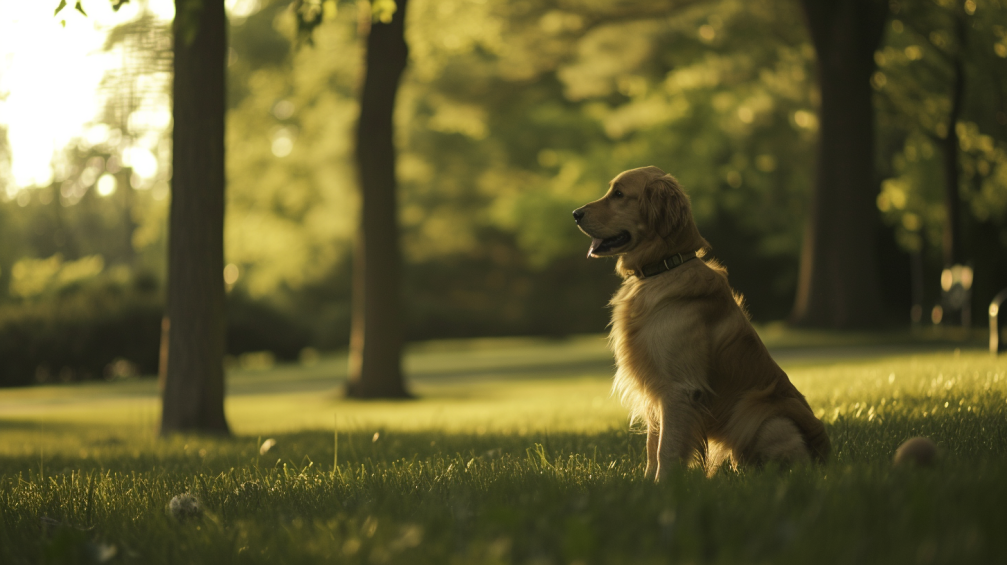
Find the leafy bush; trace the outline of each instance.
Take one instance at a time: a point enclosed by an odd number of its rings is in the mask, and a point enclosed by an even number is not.
[[[255,351],[271,351],[278,359],[291,360],[297,359],[302,349],[312,342],[312,332],[289,314],[266,302],[254,300],[237,290],[228,295],[227,312],[227,352],[232,355]]]
[[[105,283],[28,302],[0,305],[0,386],[26,385],[34,381],[63,380],[84,380],[102,377],[116,360],[128,360],[136,373],[149,374],[157,372],[160,329],[163,308],[161,296],[156,290]]]
[[[33,382],[86,380],[111,377],[156,374],[158,369],[161,322],[163,314],[163,296],[152,279],[140,277],[128,282],[106,279],[62,289],[58,293],[48,294],[34,300],[0,305],[0,386],[24,386]],[[288,316],[267,303],[254,301],[235,292],[228,296],[228,326],[227,353],[235,355],[251,351],[270,351],[279,359],[294,360],[311,339],[310,332]]]

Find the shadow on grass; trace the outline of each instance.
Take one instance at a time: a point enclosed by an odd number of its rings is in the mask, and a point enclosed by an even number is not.
[[[1007,488],[1001,479],[1003,443],[985,455],[997,464],[975,464],[976,454],[950,448],[945,464],[934,469],[890,469],[888,448],[904,438],[902,426],[849,419],[831,427],[837,458],[823,467],[721,473],[709,480],[697,471],[676,469],[658,486],[642,479],[643,437],[623,431],[588,434],[459,434],[358,430],[340,436],[338,471],[332,472],[333,436],[325,431],[277,435],[277,447],[261,456],[258,437],[135,437],[104,444],[79,430],[53,429],[40,439],[54,454],[46,460],[50,470],[66,464],[70,471],[39,473],[32,453],[0,460],[0,562],[74,562],[106,546],[115,546],[125,562],[193,563],[245,562],[524,563],[611,563],[644,562],[904,563],[927,562],[992,562],[1003,548],[1001,507]],[[165,510],[172,495],[192,492],[202,503],[203,518],[178,522]],[[971,428],[954,429],[946,422],[936,424],[948,441]],[[927,421],[907,421],[910,431],[928,429]],[[72,443],[89,454],[74,458]],[[31,424],[19,428],[37,434]]]
[[[41,423],[30,420],[0,420],[0,472],[9,476],[46,469],[49,473],[84,472],[152,472],[184,475],[215,474],[242,467],[265,468],[285,465],[298,469],[310,464],[331,471],[335,459],[336,439],[330,430],[306,431],[273,435],[276,445],[260,454],[263,436],[222,437],[181,434],[159,439],[154,430],[107,425],[80,425],[64,423]],[[577,456],[589,457],[598,464],[625,463],[641,469],[645,461],[645,436],[630,430],[611,430],[597,433],[551,432],[546,431],[457,433],[438,429],[411,431],[375,427],[340,431],[338,439],[339,466],[376,468],[402,462],[450,458],[522,457],[537,445],[549,459]],[[827,467],[853,465],[887,465],[899,444],[913,436],[929,436],[940,446],[942,458],[954,466],[1007,460],[1007,426],[1000,414],[965,413],[923,417],[898,414],[869,419],[843,415],[826,424],[833,448]]]

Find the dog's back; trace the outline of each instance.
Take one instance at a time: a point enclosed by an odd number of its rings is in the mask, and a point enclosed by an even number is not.
[[[799,431],[810,456],[817,461],[824,461],[830,452],[830,442],[821,421],[816,417],[805,399],[772,357],[748,319],[740,296],[728,287],[725,270],[717,263],[707,265],[719,276],[716,284],[711,285],[710,292],[719,295],[717,302],[721,311],[711,322],[721,324],[711,352],[709,383],[716,394],[711,398],[710,411],[713,416],[710,423],[710,436],[721,436],[724,443],[728,444],[740,459],[762,459],[759,454],[751,453],[760,429],[769,419],[782,417],[792,421]]]

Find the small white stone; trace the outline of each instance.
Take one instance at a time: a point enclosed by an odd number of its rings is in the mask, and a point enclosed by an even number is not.
[[[92,543],[88,545],[92,558],[98,563],[104,563],[114,558],[118,552],[117,547],[114,545],[102,543]]]
[[[169,510],[172,516],[179,520],[184,520],[197,517],[202,514],[202,506],[196,497],[189,492],[173,497],[169,503]]]
[[[260,455],[264,455],[270,451],[274,447],[277,445],[277,441],[272,438],[268,438],[262,443],[259,449]]]

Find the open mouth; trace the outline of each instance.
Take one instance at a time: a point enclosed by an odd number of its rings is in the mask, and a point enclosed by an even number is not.
[[[631,236],[627,231],[623,231],[614,236],[606,238],[593,238],[588,252],[587,257],[595,256],[612,251],[624,246],[630,242]]]

